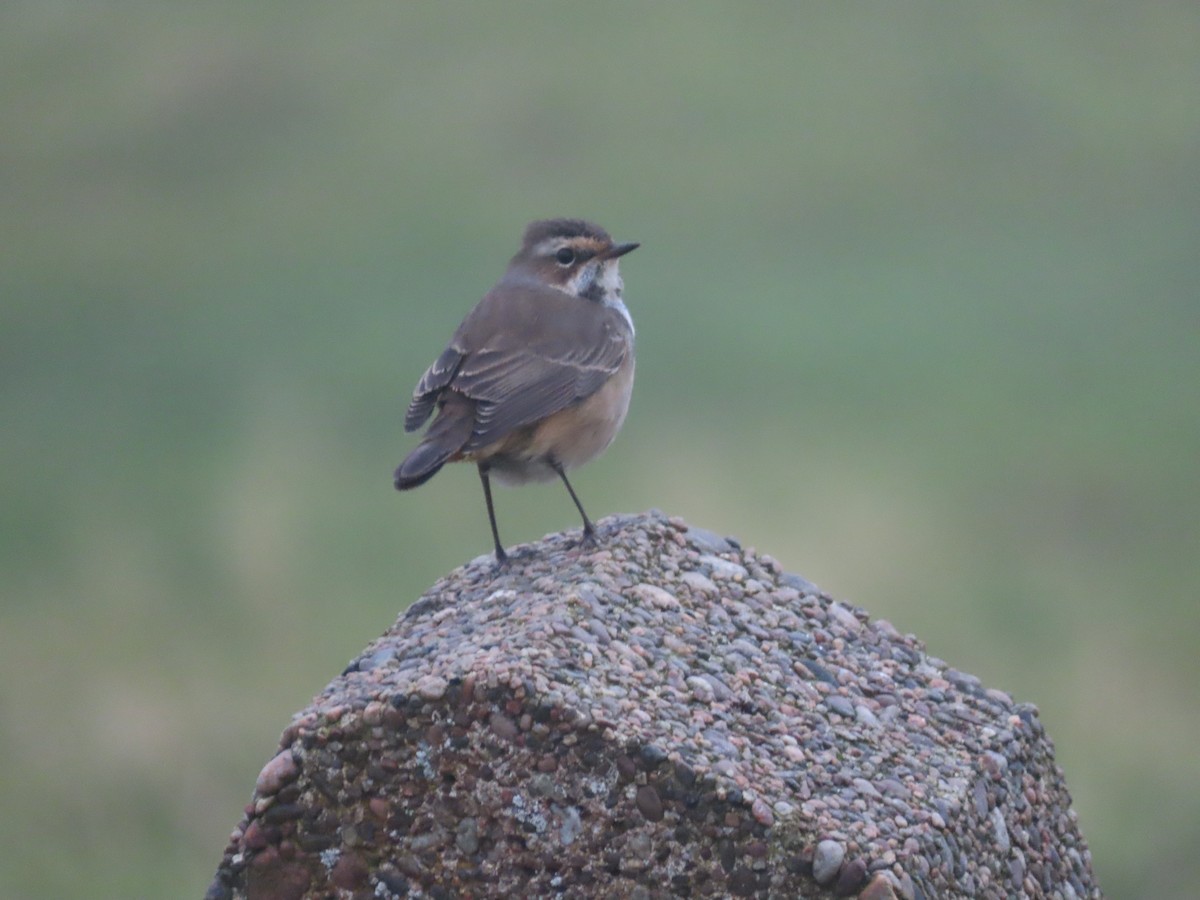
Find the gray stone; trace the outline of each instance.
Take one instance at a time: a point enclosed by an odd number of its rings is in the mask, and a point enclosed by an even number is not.
[[[700,557],[699,562],[710,569],[714,579],[721,580],[744,580],[749,576],[745,566],[714,556],[706,555]]]
[[[855,706],[848,698],[839,694],[831,694],[827,699],[827,704],[833,711],[846,718],[855,718]]]
[[[846,849],[842,843],[832,840],[823,840],[818,843],[814,854],[812,866],[814,879],[821,885],[826,885],[832,882],[836,877],[844,859]]]
[[[689,541],[702,553],[715,554],[726,552],[734,548],[725,538],[709,530],[695,526],[689,526],[686,533]]]
[[[426,700],[436,700],[441,698],[445,693],[449,684],[446,679],[436,675],[430,674],[421,677],[417,682],[415,686],[417,694]]]
[[[1003,813],[999,807],[993,809],[989,816],[995,836],[997,846],[1002,853],[1007,853],[1011,845],[1010,838],[1006,822]]]
[[[468,856],[474,855],[478,849],[478,824],[476,819],[468,817],[460,821],[457,827],[455,841],[458,849]]]

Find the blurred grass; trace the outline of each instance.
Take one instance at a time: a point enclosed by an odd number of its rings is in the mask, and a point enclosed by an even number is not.
[[[583,214],[646,246],[623,267],[639,335],[639,382],[622,439],[576,481],[594,516],[655,506],[733,535],[927,641],[931,652],[1041,707],[1110,896],[1178,896],[1199,877],[1200,793],[1186,748],[1200,741],[1194,640],[1200,625],[1200,352],[1200,15],[1193,4],[965,7],[893,6],[440,4],[376,7],[310,4],[77,5],[21,3],[0,8],[0,230],[0,808],[0,895],[12,898],[198,896],[286,719],[439,575],[489,546],[475,476],[455,470],[414,495],[394,496],[389,472],[411,442],[399,427],[409,389],[466,310],[499,273],[529,218]],[[570,503],[553,488],[531,488],[498,498],[506,542],[574,525]]]

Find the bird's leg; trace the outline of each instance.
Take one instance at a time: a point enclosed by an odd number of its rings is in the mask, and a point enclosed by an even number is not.
[[[507,562],[508,557],[503,548],[498,533],[487,466],[483,463],[478,463],[478,469],[484,493],[491,531],[493,537],[495,554],[497,566],[502,566]]]
[[[596,529],[586,513],[580,501],[572,487],[561,464],[556,461],[551,461],[550,465],[562,480],[583,520],[583,534],[581,544],[593,546],[596,542]]]

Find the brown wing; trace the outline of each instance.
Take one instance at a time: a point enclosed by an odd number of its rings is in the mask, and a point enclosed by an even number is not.
[[[588,397],[616,373],[631,350],[631,335],[620,314],[594,302],[526,283],[517,285],[501,284],[489,292],[458,329],[448,348],[420,381],[405,425],[419,417],[417,428],[447,389],[476,402],[473,433],[462,449],[466,451],[481,449],[519,428],[546,417]]]
[[[453,341],[425,372],[414,390],[412,399],[405,416],[405,430],[410,433],[420,428],[428,418],[444,390],[450,383],[457,371],[464,354]]]

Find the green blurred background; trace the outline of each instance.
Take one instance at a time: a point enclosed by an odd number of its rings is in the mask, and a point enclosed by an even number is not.
[[[644,247],[622,265],[639,339],[639,380],[624,434],[574,482],[594,517],[655,507],[743,540],[842,598],[921,636],[932,654],[1042,708],[1105,888],[1114,897],[1186,896],[1200,878],[1199,686],[1200,672],[1200,5],[701,4],[6,3],[0,10],[0,863],[3,898],[201,896],[263,763],[290,717],[439,575],[490,548],[476,474],[457,467],[411,495],[392,491],[391,470],[414,441],[400,427],[410,389],[466,311],[500,273],[530,218],[583,215]],[[578,524],[567,495],[554,485],[498,495],[502,534],[510,544]]]

